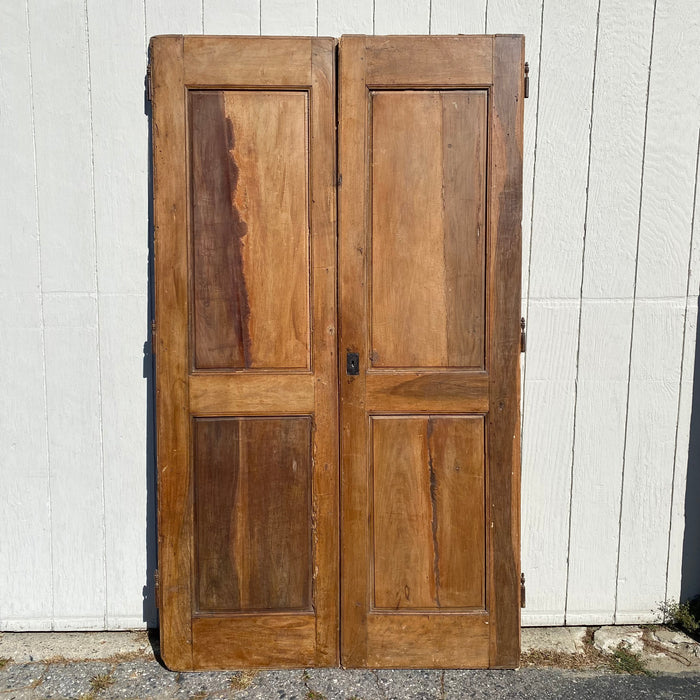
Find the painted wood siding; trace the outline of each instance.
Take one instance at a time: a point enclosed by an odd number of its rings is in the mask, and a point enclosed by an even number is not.
[[[649,621],[662,599],[700,592],[700,574],[685,544],[686,477],[697,484],[700,453],[688,459],[689,443],[697,446],[700,418],[694,392],[700,251],[697,239],[700,126],[700,18],[693,0],[582,0],[560,3],[553,0],[409,0],[237,0],[129,0],[108,4],[91,0],[9,0],[0,8],[0,190],[3,254],[0,258],[0,379],[4,397],[0,417],[0,630],[133,628],[155,623],[152,584],[155,551],[154,454],[151,391],[149,264],[149,137],[143,85],[149,36],[166,33],[252,34],[433,33],[524,33],[531,70],[530,98],[525,105],[523,313],[528,319],[528,352],[523,361],[523,482],[522,560],[529,590],[523,624],[593,624]]]

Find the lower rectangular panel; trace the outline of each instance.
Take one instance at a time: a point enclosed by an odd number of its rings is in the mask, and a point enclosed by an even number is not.
[[[311,610],[311,468],[311,416],[288,417],[263,417],[195,418],[194,423],[194,446],[196,610],[210,612]]]
[[[193,656],[195,669],[233,669],[243,667],[295,667],[315,665],[316,623],[314,614],[268,614],[259,616],[245,615],[234,617],[195,617],[192,622]]]
[[[489,666],[489,636],[488,613],[391,614],[373,613],[367,617],[367,653],[366,666],[371,667],[394,668],[462,668],[466,666],[473,668],[484,668]]]

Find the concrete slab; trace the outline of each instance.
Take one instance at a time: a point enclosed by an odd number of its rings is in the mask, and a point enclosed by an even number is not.
[[[122,656],[144,656],[153,655],[147,631],[127,631],[125,632],[11,632],[0,633],[0,658],[8,658],[18,663],[59,659],[74,661],[111,659]]]
[[[521,630],[521,652],[544,651],[571,654],[583,653],[587,627],[552,627],[546,628],[528,627]]]

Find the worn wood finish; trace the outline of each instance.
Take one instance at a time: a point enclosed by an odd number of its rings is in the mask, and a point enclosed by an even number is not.
[[[488,500],[490,525],[489,554],[490,666],[495,667],[511,667],[519,665],[520,649],[520,443],[520,404],[519,387],[520,331],[517,322],[520,312],[522,186],[523,90],[524,40],[519,36],[497,36],[494,40],[494,73],[493,104],[490,116],[489,219],[490,254],[489,285],[490,306],[489,313],[489,389],[490,409],[488,423],[487,459],[489,466]]]
[[[372,96],[372,244],[371,358],[373,367],[484,367],[484,315],[486,103],[485,91],[403,91],[375,91]]]
[[[268,667],[283,668],[295,668],[318,665],[316,616],[309,613],[275,613],[274,615],[210,616],[195,617],[192,622],[194,645],[194,666],[200,670]]]
[[[185,36],[184,40],[187,57],[184,79],[188,86],[229,86],[249,87],[270,86],[307,86],[311,85],[312,69],[309,54],[316,39],[300,37],[234,37],[221,37]]]
[[[440,86],[469,87],[490,86],[493,81],[493,36],[473,36],[467,38],[454,36],[438,37],[414,36],[376,36],[369,41],[365,59],[367,84],[373,87],[386,86],[398,87],[417,86],[433,87]]]
[[[379,613],[368,618],[368,634],[372,641],[368,651],[367,663],[369,667],[430,668],[457,668],[463,666],[465,658],[470,658],[469,665],[474,668],[485,668],[489,666],[488,645],[489,626],[487,613],[450,614],[440,615],[424,613],[402,613],[394,615]]]
[[[369,372],[366,378],[366,404],[368,410],[410,413],[420,410],[424,412],[439,411],[477,413],[484,413],[488,411],[488,376],[485,372],[463,373],[423,371],[425,372]]]
[[[291,374],[202,373],[191,375],[189,383],[189,394],[191,411],[198,415],[243,415],[255,413],[264,413],[273,414],[282,403],[290,413],[312,413],[314,409],[315,395],[315,382],[312,374],[301,375]]]
[[[156,270],[163,281],[179,275],[166,300],[179,333],[177,346],[165,345],[159,330],[159,364],[171,369],[177,391],[157,407],[162,444],[173,449],[182,468],[172,483],[168,464],[160,463],[163,552],[175,550],[182,566],[173,572],[175,556],[160,558],[162,581],[179,583],[163,597],[163,620],[176,619],[187,634],[164,636],[164,657],[173,669],[253,665],[332,665],[337,663],[338,569],[337,373],[335,320],[334,41],[330,39],[255,40],[248,38],[179,37],[154,40],[154,54],[169,41],[179,46],[177,83],[168,85],[171,117],[168,123],[154,122],[162,150],[178,164],[155,181],[158,211],[183,213],[177,227],[156,251]],[[162,67],[169,55],[154,62],[156,85],[173,78]],[[178,143],[162,141],[170,128],[177,132]],[[189,205],[189,267],[185,216]],[[188,140],[185,144],[185,107],[189,107]],[[173,644],[186,645],[186,653],[174,653]],[[265,652],[250,653],[251,639]],[[196,515],[196,533],[191,532],[193,511]],[[191,419],[195,435],[187,435]]]
[[[308,164],[307,92],[227,91],[190,91],[190,146],[192,154],[192,224],[194,267],[195,367],[201,369],[224,368],[307,368],[309,364],[309,334],[308,211],[307,198]]]
[[[372,456],[372,509],[374,593],[373,607],[394,609],[415,608],[484,608],[485,546],[484,510],[485,506],[484,441],[484,426],[482,417],[430,416],[426,417],[374,418],[371,422]]]
[[[340,349],[359,353],[360,375],[346,376],[341,357],[342,591],[341,649],[345,666],[517,666],[519,658],[519,324],[523,37],[421,37],[343,37],[340,50],[340,301]],[[414,606],[430,614],[408,614]]]
[[[157,391],[158,509],[161,653],[166,664],[171,668],[187,669],[192,667],[191,607],[191,559],[192,537],[191,479],[189,459],[190,424],[187,393],[188,369],[187,180],[185,154],[186,135],[185,131],[186,113],[183,67],[184,53],[182,37],[155,37],[151,43],[153,94],[153,119],[156,318]]]
[[[198,419],[194,423],[193,461],[195,510],[195,609],[200,612],[263,610],[309,610],[311,601],[311,424],[309,417],[287,418]]]

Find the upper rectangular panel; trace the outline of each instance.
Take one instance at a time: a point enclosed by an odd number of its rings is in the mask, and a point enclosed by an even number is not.
[[[308,95],[306,91],[194,90],[189,92],[194,325],[194,369],[308,369],[310,365],[310,314],[308,184]]]
[[[371,359],[373,368],[484,368],[485,349],[486,154],[487,150],[487,91],[480,90],[404,91],[376,91],[371,94],[372,135],[371,332]]]

